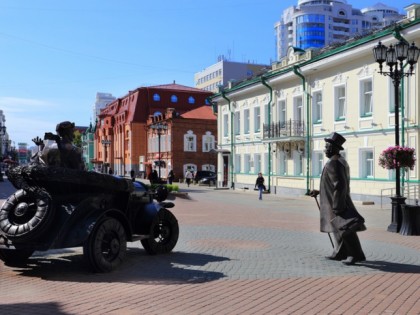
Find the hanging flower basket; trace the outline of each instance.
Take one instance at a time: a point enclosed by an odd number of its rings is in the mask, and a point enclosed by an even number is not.
[[[386,169],[396,169],[397,167],[402,168],[409,168],[413,170],[416,160],[415,155],[415,149],[413,148],[397,146],[391,146],[386,149],[380,154],[379,159],[379,165]]]

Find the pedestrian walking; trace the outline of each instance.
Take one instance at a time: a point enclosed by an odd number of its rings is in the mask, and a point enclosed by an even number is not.
[[[188,188],[189,187],[193,178],[193,172],[190,170],[188,168],[185,174],[185,177]]]
[[[174,179],[174,174],[173,170],[170,170],[169,174],[168,175],[168,183],[171,185]]]
[[[130,176],[133,183],[135,180],[135,171],[132,169],[130,172]]]
[[[259,200],[262,200],[262,194],[265,189],[264,180],[264,179],[261,172],[257,174],[259,175],[258,176],[256,180],[255,187],[259,192]]]
[[[325,154],[329,159],[323,169],[320,181],[320,189],[311,191],[310,195],[314,197],[320,194],[320,228],[321,232],[332,233],[334,241],[334,249],[332,255],[326,257],[327,259],[336,260],[340,260],[347,265],[354,265],[355,263],[365,261],[366,259],[356,232],[366,230],[364,223],[364,219],[357,211],[350,196],[350,176],[349,165],[339,152],[345,149],[341,146],[346,140],[343,136],[337,133],[333,133],[329,138],[325,138]]]

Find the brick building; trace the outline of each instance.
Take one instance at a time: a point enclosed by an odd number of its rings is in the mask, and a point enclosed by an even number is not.
[[[160,116],[169,108],[175,108],[177,113],[181,115],[186,112],[204,105],[207,103],[207,98],[213,93],[198,89],[177,84],[175,82],[170,84],[146,87],[141,87],[129,92],[124,96],[113,101],[100,111],[97,122],[94,141],[95,149],[95,156],[92,161],[96,169],[107,173],[111,168],[114,173],[123,176],[128,175],[131,170],[137,172],[145,172],[147,149],[147,133],[146,122],[150,116]]]
[[[216,171],[217,156],[214,150],[216,146],[217,132],[217,117],[215,116],[211,107],[206,105],[181,114],[173,108],[168,108],[163,115],[151,115],[147,122],[148,138],[147,173],[150,173],[153,168],[157,170],[161,178],[165,179],[171,168],[175,174],[175,181],[183,177],[188,168],[194,171],[203,170],[207,170]]]

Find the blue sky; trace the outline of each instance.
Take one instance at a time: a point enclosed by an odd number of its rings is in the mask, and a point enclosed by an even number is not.
[[[130,91],[141,86],[165,84],[173,82],[194,87],[194,74],[216,62],[218,55],[224,55],[234,61],[270,64],[275,58],[274,23],[280,19],[283,9],[297,4],[297,0],[152,0],[74,0],[70,1],[44,0],[1,0],[0,5],[0,109],[6,114],[6,125],[10,138],[16,143],[25,142],[32,146],[31,139],[47,131],[54,132],[57,123],[68,119],[81,126],[88,126],[92,118],[92,109],[97,92],[111,93],[118,98]],[[400,12],[414,1],[381,0],[381,3],[397,8]],[[359,9],[374,4],[379,1],[348,1],[348,3]]]

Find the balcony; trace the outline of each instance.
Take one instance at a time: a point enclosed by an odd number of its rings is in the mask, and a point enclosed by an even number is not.
[[[284,139],[284,140],[292,138],[300,138],[305,137],[305,126],[304,121],[290,120],[280,122],[276,122],[269,124],[263,124],[263,140],[280,140]]]

